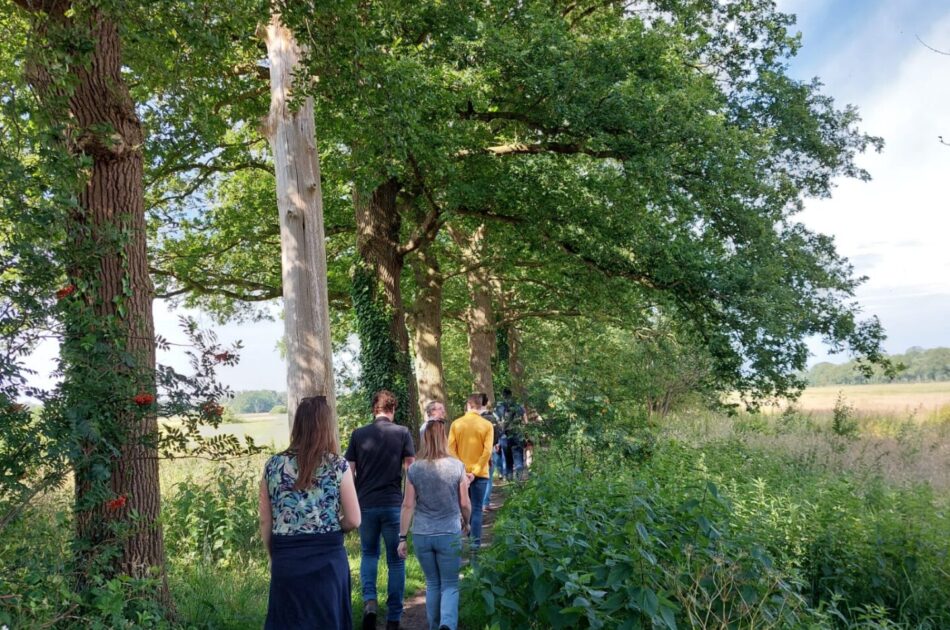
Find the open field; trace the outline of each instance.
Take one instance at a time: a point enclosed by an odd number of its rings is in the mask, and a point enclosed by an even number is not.
[[[216,428],[204,425],[199,427],[200,434],[206,437],[215,435],[228,434],[238,437],[249,436],[257,444],[275,452],[286,448],[289,442],[289,431],[286,414],[256,413],[252,414],[238,414],[233,422],[223,422]],[[162,424],[176,425],[176,420],[163,418],[158,421]]]
[[[901,383],[877,385],[845,385],[807,388],[795,405],[800,409],[807,411],[832,411],[839,393],[843,395],[847,403],[859,411],[868,412],[930,413],[944,406],[950,406],[950,382],[929,382],[925,383]]]

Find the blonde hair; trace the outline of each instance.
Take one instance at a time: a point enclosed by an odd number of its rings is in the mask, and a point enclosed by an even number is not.
[[[445,422],[440,420],[430,420],[425,427],[422,436],[420,450],[417,457],[422,460],[429,461],[440,459],[449,456],[447,445],[447,440],[445,430]]]

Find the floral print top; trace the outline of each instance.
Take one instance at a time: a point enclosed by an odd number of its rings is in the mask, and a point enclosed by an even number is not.
[[[297,478],[297,461],[294,454],[285,452],[273,456],[266,462],[264,474],[270,499],[273,519],[272,533],[278,535],[294,535],[336,532],[342,529],[340,521],[341,514],[340,489],[344,474],[348,467],[346,460],[338,455],[328,454],[325,462],[314,471],[313,483],[307,490],[299,491],[294,488]]]

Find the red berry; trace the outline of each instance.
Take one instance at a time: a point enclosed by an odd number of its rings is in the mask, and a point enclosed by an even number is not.
[[[76,288],[74,284],[70,284],[63,287],[57,291],[55,295],[58,300],[62,300],[75,292]]]

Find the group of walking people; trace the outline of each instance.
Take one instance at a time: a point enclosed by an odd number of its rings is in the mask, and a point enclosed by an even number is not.
[[[296,411],[289,448],[267,460],[260,488],[261,535],[271,559],[271,581],[265,629],[304,628],[348,629],[352,627],[349,566],[343,546],[343,533],[359,528],[361,551],[360,574],[363,604],[363,630],[375,629],[380,612],[376,585],[381,544],[385,547],[388,576],[386,611],[386,630],[398,630],[403,610],[406,560],[410,538],[426,579],[426,608],[429,630],[456,630],[458,621],[459,579],[465,537],[474,563],[480,547],[483,513],[489,510],[492,480],[496,471],[506,479],[524,478],[527,446],[523,431],[524,411],[507,390],[493,413],[486,394],[474,393],[466,400],[466,412],[446,429],[446,407],[437,400],[426,405],[426,419],[420,430],[418,455],[408,429],[393,422],[398,402],[394,394],[383,389],[372,397],[373,422],[354,431],[342,457],[326,397],[303,398]]]

